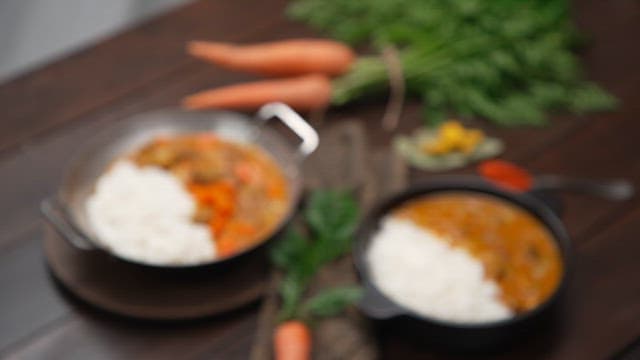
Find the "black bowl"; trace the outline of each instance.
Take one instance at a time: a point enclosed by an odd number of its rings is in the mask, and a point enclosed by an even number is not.
[[[359,304],[360,310],[380,326],[410,335],[422,342],[449,350],[462,351],[472,351],[491,350],[507,344],[540,327],[552,318],[553,308],[559,301],[565,289],[570,262],[570,241],[562,223],[550,205],[541,200],[538,194],[526,193],[516,193],[498,188],[486,182],[482,178],[470,176],[457,176],[453,177],[441,177],[414,187],[384,201],[365,218],[358,229],[354,251],[355,264],[365,290],[363,298]],[[546,225],[557,243],[563,263],[563,274],[560,284],[552,295],[544,302],[534,309],[505,320],[484,323],[464,324],[443,321],[418,314],[394,302],[377,289],[370,277],[366,256],[367,249],[373,234],[377,232],[382,218],[390,212],[407,201],[421,196],[447,191],[473,192],[494,196],[514,204],[528,211]]]

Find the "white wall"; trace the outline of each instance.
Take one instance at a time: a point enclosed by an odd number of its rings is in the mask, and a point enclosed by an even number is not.
[[[91,43],[146,18],[169,10],[190,0],[0,0],[0,83],[7,80],[33,68],[56,59],[70,51]]]

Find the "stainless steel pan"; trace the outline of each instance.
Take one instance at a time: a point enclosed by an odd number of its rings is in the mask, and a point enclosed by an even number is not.
[[[151,267],[179,268],[200,267],[232,262],[236,258],[252,253],[261,248],[283,227],[293,214],[302,192],[301,162],[318,147],[318,136],[314,129],[301,117],[289,107],[280,103],[270,103],[262,107],[254,118],[235,112],[219,111],[203,113],[188,112],[176,109],[161,110],[141,114],[119,122],[92,137],[84,144],[79,144],[75,156],[66,172],[57,194],[43,201],[41,205],[41,212],[57,232],[76,247],[85,251],[104,252],[121,260]],[[133,151],[157,136],[190,133],[196,132],[212,132],[223,138],[239,142],[256,144],[271,155],[282,169],[288,182],[290,201],[286,216],[281,221],[277,229],[253,246],[233,256],[204,263],[183,265],[165,265],[161,266],[120,258],[98,241],[87,219],[85,204],[88,197],[92,192],[97,179],[114,160]],[[297,146],[276,131],[265,126],[265,122],[276,118],[301,139]]]

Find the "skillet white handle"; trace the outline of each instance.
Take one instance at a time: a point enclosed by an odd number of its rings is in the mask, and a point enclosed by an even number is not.
[[[298,152],[302,157],[306,157],[315,151],[319,144],[319,138],[317,133],[313,127],[291,108],[283,103],[276,102],[272,103],[269,103],[261,107],[256,116],[265,122],[272,118],[276,118],[283,122],[286,126],[296,134],[302,141],[298,148]]]

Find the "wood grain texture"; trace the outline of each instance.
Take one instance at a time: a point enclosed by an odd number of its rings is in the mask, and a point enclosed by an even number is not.
[[[183,50],[185,42],[194,38],[215,39],[223,41],[240,41],[250,35],[258,35],[264,28],[280,19],[284,1],[262,1],[241,0],[237,1],[199,1],[171,13],[149,21],[132,30],[72,55],[67,58],[4,84],[0,85],[0,105],[3,109],[3,130],[0,134],[0,151],[16,145],[33,135],[61,124],[88,111],[108,104],[118,98],[129,94],[149,82],[170,74],[181,67],[196,62],[186,56]]]
[[[79,312],[69,320],[61,323],[50,330],[46,336],[37,337],[34,341],[23,344],[6,357],[13,359],[108,359],[127,358],[144,359],[211,358],[209,354],[215,354],[221,358],[246,358],[255,323],[252,308],[243,309],[209,321],[162,325],[133,322],[82,308]]]
[[[3,116],[0,137],[0,185],[4,190],[0,204],[0,339],[0,356],[19,358],[222,358],[227,359],[246,358],[254,334],[257,308],[251,308],[219,318],[183,327],[147,325],[106,316],[69,301],[53,287],[43,265],[37,210],[38,200],[52,192],[76,141],[86,140],[102,125],[131,114],[176,103],[181,96],[203,88],[249,79],[243,75],[224,72],[186,58],[182,52],[183,41],[197,36],[222,40],[253,41],[313,34],[307,28],[283,20],[281,10],[285,1],[239,1],[200,1],[129,31],[25,76],[0,86],[0,104]],[[640,168],[637,155],[638,120],[640,116],[640,73],[636,65],[640,60],[640,50],[636,40],[640,34],[640,3],[634,0],[575,0],[574,11],[579,26],[593,41],[583,54],[588,76],[616,94],[624,102],[618,112],[581,117],[557,116],[550,128],[499,129],[482,122],[472,122],[507,141],[505,157],[526,165],[541,173],[551,172],[592,177],[625,176],[640,186]],[[640,218],[638,198],[622,205],[577,195],[566,195],[565,221],[577,245],[573,279],[558,326],[498,355],[503,359],[568,358],[598,359],[614,354],[639,336],[640,293],[633,276],[640,273],[637,236]],[[378,129],[384,106],[373,103],[363,103],[329,112],[329,124],[356,117],[364,123],[370,143],[380,148],[388,144],[389,135]],[[385,358],[448,358],[391,335],[380,342]],[[420,106],[409,101],[400,131],[410,130],[421,122]],[[432,175],[411,170],[411,181],[427,180]],[[471,166],[457,172],[472,172]]]
[[[35,222],[21,232],[16,234],[15,245],[6,249],[0,262],[0,326],[0,351],[10,345],[24,338],[34,334],[39,329],[65,316],[69,310],[69,306],[60,295],[46,272],[41,245],[39,241],[41,230],[39,223]]]

